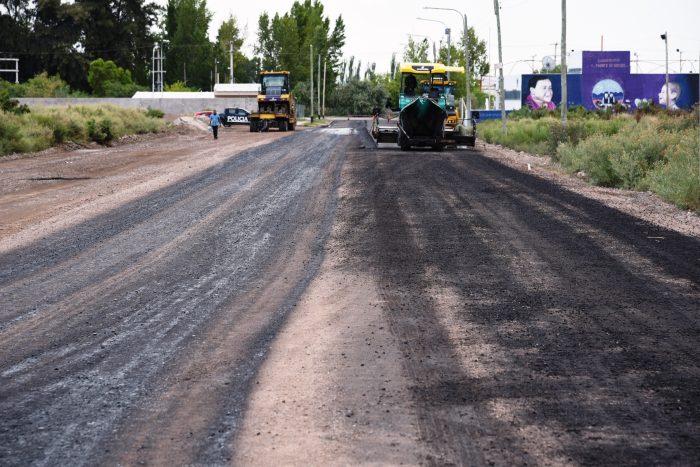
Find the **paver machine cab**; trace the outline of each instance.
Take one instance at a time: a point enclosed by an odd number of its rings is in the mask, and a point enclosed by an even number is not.
[[[456,81],[450,79],[447,73],[443,74],[439,72],[441,70],[435,70],[431,76],[431,81],[423,78],[420,82],[423,94],[428,94],[431,87],[437,90],[440,95],[444,95],[444,107],[447,113],[446,127],[446,131],[453,131],[457,125],[460,114],[459,109],[455,101],[455,89]],[[445,66],[445,71],[455,73],[464,73],[464,67]],[[443,101],[441,99],[438,103],[442,105]]]
[[[250,132],[266,131],[270,128],[277,128],[281,131],[294,131],[297,122],[296,113],[296,100],[291,91],[288,71],[279,71],[277,72],[260,72],[259,75],[261,88],[257,98],[258,110],[249,115],[250,127]]]

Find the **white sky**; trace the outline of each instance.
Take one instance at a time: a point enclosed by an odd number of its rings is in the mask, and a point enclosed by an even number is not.
[[[604,50],[630,50],[633,72],[637,71],[634,53],[638,54],[639,72],[664,73],[665,48],[659,34],[668,31],[669,70],[677,73],[681,56],[683,61],[683,72],[698,72],[700,49],[700,0],[567,0],[567,50],[601,50],[601,35]],[[332,23],[342,14],[346,29],[346,44],[343,50],[346,57],[353,55],[365,65],[369,62],[376,62],[379,73],[388,71],[392,52],[396,52],[399,62],[409,33],[418,41],[429,35],[431,42],[445,40],[443,24],[418,20],[419,16],[441,21],[451,28],[453,44],[462,31],[462,17],[455,11],[424,10],[424,6],[453,8],[467,14],[469,26],[474,27],[478,36],[487,42],[492,65],[498,61],[497,32],[493,0],[452,1],[444,0],[322,0],[326,15]],[[530,74],[533,57],[535,68],[540,68],[543,56],[554,56],[555,44],[561,42],[561,0],[501,0],[501,17],[504,71],[506,75]],[[264,11],[283,14],[289,11],[295,0],[207,0],[208,9],[214,14],[209,37],[214,39],[220,24],[232,14],[237,17],[240,25],[247,28],[246,53],[252,55],[252,45],[256,38],[258,17]],[[577,53],[571,55],[575,65]],[[556,55],[561,53],[559,44]],[[156,0],[164,5],[165,0]]]

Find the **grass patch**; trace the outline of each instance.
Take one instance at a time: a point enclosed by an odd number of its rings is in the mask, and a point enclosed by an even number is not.
[[[165,126],[159,111],[148,110],[128,109],[110,105],[87,105],[81,106],[39,107],[32,108],[31,112],[18,115],[4,111],[0,117],[0,156],[18,152],[32,152],[42,150],[58,144],[70,141],[81,144],[92,142],[104,144],[127,135],[160,132]]]
[[[633,116],[625,113],[617,115],[578,112],[569,121],[567,127],[563,127],[558,117],[550,115],[538,115],[531,117],[519,115],[507,122],[507,134],[502,134],[500,121],[484,121],[479,127],[479,135],[486,141],[529,153],[548,156],[560,164],[568,173],[582,173],[588,181],[596,185],[636,190],[650,190],[681,208],[700,211],[700,160],[698,113],[697,108],[695,112],[656,113],[640,113]]]

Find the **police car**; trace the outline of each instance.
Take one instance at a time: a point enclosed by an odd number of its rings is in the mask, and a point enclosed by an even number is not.
[[[234,124],[238,124],[249,125],[249,121],[248,117],[250,112],[240,108],[225,108],[221,115],[222,124],[228,127]]]

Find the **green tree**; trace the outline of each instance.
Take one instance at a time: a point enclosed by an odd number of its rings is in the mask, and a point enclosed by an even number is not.
[[[212,15],[207,9],[205,0],[168,0],[166,26],[171,29],[166,30],[166,38],[170,41],[166,50],[166,78],[170,83],[180,79],[188,86],[208,90],[212,85],[212,74],[214,67],[214,45],[208,40],[208,30]]]
[[[238,25],[237,19],[231,15],[228,20],[224,21],[219,28],[217,36],[215,54],[219,64],[218,68],[223,82],[228,82],[230,78],[230,53],[231,41],[233,44],[234,55],[233,53],[234,75],[236,82],[251,82],[255,81],[255,64],[251,65],[251,60],[241,52],[244,41],[244,37]]]
[[[409,35],[408,42],[404,50],[403,59],[406,62],[419,63],[423,63],[428,61],[428,51],[429,45],[427,39],[423,39],[422,41],[414,41],[413,37]]]
[[[88,81],[93,90],[94,96],[129,97],[136,91],[136,87],[132,80],[130,71],[117,66],[113,61],[106,61],[100,58],[90,63],[88,75]]]
[[[342,48],[345,42],[345,26],[341,15],[337,18],[332,28],[330,20],[325,16],[323,4],[318,0],[295,1],[290,11],[281,16],[277,14],[271,20],[267,12],[260,15],[258,23],[258,34],[255,50],[263,70],[277,70],[284,69],[290,71],[292,83],[295,89],[299,83],[309,81],[310,64],[308,60],[313,59],[314,79],[318,70],[318,56],[321,56],[321,68],[326,62],[327,90],[328,95],[332,94],[336,79],[342,70]],[[301,103],[308,104],[302,97],[298,96]],[[308,55],[313,46],[313,57]]]
[[[88,65],[85,52],[78,47],[83,37],[82,25],[86,20],[86,14],[84,9],[81,5],[74,3],[63,3],[59,0],[39,0],[37,4],[33,35],[34,48],[38,53],[40,48],[41,52],[36,55],[40,60],[40,69],[51,75],[57,74],[64,78],[73,88],[87,90],[87,82],[86,77]]]
[[[75,5],[81,7],[83,11],[81,27],[82,31],[82,37],[81,41],[86,60],[91,61],[98,58],[114,61],[118,66],[131,71],[136,82],[145,83],[150,82],[148,72],[150,68],[152,48],[155,38],[151,30],[156,24],[158,15],[162,10],[156,3],[148,3],[144,0],[75,0]]]
[[[384,86],[380,83],[368,80],[354,80],[338,86],[329,100],[329,109],[326,114],[347,115],[369,115],[374,107],[384,108],[388,95]]]
[[[273,37],[272,24],[267,13],[265,12],[260,15],[258,22],[258,34],[257,41],[254,47],[254,53],[258,55],[261,65],[262,70],[271,71],[278,69],[277,50]]]

